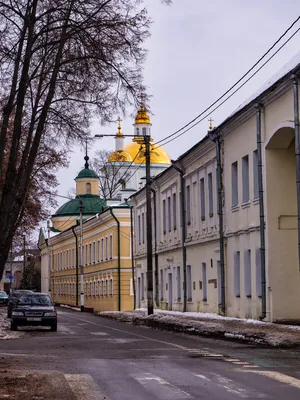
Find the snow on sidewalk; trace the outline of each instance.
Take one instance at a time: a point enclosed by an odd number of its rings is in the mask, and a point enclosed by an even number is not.
[[[225,317],[216,314],[188,312],[184,313],[180,312],[155,309],[153,315],[147,316],[147,309],[138,309],[133,312],[100,312],[98,315],[118,320],[124,322],[129,322],[138,325],[145,325],[156,328],[181,332],[209,337],[220,338],[230,340],[239,340],[252,343],[263,344],[269,345],[275,347],[294,347],[300,345],[300,326],[288,325],[280,325],[256,320]]]
[[[22,334],[23,333],[10,331],[10,321],[6,316],[6,308],[0,308],[0,340],[3,339],[14,339],[19,338]]]

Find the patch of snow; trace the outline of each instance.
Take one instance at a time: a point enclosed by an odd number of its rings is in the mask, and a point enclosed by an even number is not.
[[[60,304],[60,307],[74,310],[75,311],[81,311],[81,309],[77,307],[73,306],[66,305],[62,304]]]
[[[267,90],[274,84],[283,77],[290,72],[300,64],[300,52],[299,52],[291,58],[285,65],[270,78],[255,92],[245,101],[227,118],[230,118],[240,110],[249,104]],[[226,121],[226,120],[221,123],[221,125]]]
[[[9,325],[9,321],[6,317],[6,310],[0,310],[0,340],[6,340],[19,338],[22,334],[23,333],[19,332],[10,331]]]

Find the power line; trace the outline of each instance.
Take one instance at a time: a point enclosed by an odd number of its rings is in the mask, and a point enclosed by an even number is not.
[[[228,96],[225,99],[202,118],[196,122],[191,126],[185,130],[174,137],[175,133],[171,135],[170,135],[155,144],[161,143],[161,142],[166,140],[166,139],[170,138],[170,140],[168,140],[162,144],[154,147],[153,149],[155,149],[164,145],[164,146],[169,143],[175,140],[190,130],[201,122],[208,117],[211,113],[215,111],[219,108],[227,101],[247,83],[281,50],[300,30],[300,28],[298,28],[269,58],[245,81],[233,92]],[[194,121],[200,116],[202,115],[214,105],[220,98],[215,102],[197,117],[192,121]],[[181,129],[176,132],[176,133],[180,132]],[[223,95],[221,98],[224,97]],[[189,124],[185,125],[188,126]]]
[[[178,133],[186,128],[194,122],[209,110],[215,105],[223,98],[234,88],[257,66],[270,52],[293,27],[299,20],[300,16],[289,26],[289,27],[278,39],[259,59],[237,82],[233,85],[221,96],[216,100],[208,107],[193,119],[181,128],[157,142],[156,145],[174,136]],[[299,29],[283,44],[285,45],[299,30]],[[283,47],[282,45],[274,54],[269,60]],[[210,113],[217,109],[218,107],[211,111]],[[195,123],[191,128],[195,126]],[[261,69],[260,67],[257,72]],[[252,77],[255,75],[253,73]],[[249,78],[248,80],[244,83],[248,82]],[[243,85],[239,87],[240,89]],[[228,100],[231,96],[227,98]],[[224,103],[222,101],[221,105]],[[189,129],[185,131],[186,133]],[[233,94],[237,92],[235,91]],[[205,116],[201,121],[205,118]],[[178,137],[182,135],[178,135]],[[169,142],[163,144],[170,143]]]

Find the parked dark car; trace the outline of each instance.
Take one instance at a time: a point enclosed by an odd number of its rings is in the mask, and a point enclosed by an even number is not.
[[[6,292],[4,291],[0,291],[0,306],[3,305],[7,305],[8,301],[8,296]]]
[[[17,302],[19,297],[24,294],[30,293],[34,293],[30,290],[14,290],[9,296],[7,306],[7,317],[10,318],[11,318],[11,314],[14,307]]]
[[[17,302],[12,311],[11,318],[11,330],[17,330],[17,326],[50,326],[52,331],[57,331],[57,313],[54,305],[51,298],[48,294],[40,293],[35,293],[31,292],[33,293],[23,294],[18,298]]]

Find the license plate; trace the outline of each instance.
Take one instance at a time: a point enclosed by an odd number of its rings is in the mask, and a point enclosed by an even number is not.
[[[31,317],[27,317],[27,321],[41,321],[42,319],[43,318]]]

